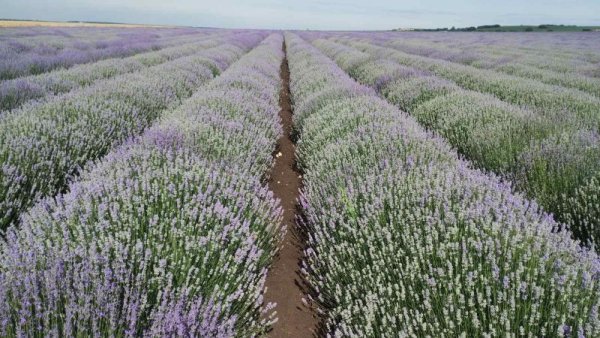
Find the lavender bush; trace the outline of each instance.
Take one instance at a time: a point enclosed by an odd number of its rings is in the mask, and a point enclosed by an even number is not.
[[[583,184],[579,185],[571,195],[567,197],[563,197],[565,200],[560,207],[561,214],[566,223],[570,225],[571,230],[581,238],[586,239],[587,244],[595,247],[597,251],[600,251],[598,247],[600,244],[600,230],[598,221],[600,218],[600,196],[597,191],[600,191],[600,172],[596,171],[594,175],[588,178]]]
[[[271,165],[271,154],[282,131],[278,118],[279,66],[283,57],[281,35],[274,34],[180,106],[138,137],[130,140],[96,163],[91,163],[83,172],[79,181],[70,185],[68,193],[41,201],[24,215],[21,228],[9,228],[0,261],[0,331],[3,336],[125,336],[248,337],[262,334],[274,320],[273,304],[263,304],[264,282],[267,268],[285,229],[280,228],[281,210],[272,194],[261,182],[261,178]]]
[[[408,41],[390,37],[389,41],[383,44],[408,53],[470,65],[478,68],[491,69],[504,73],[521,77],[540,81],[544,83],[578,89],[587,92],[596,96],[600,96],[600,79],[586,75],[595,64],[582,60],[580,54],[564,56],[556,52],[565,47],[542,51],[538,48],[523,50],[511,45],[500,47],[494,43],[491,47],[487,41],[464,44],[459,47],[450,47],[443,42],[438,41],[434,43],[425,39],[416,39]]]
[[[600,76],[596,65],[600,60],[598,56],[599,35],[586,33],[552,33],[538,34],[516,33],[512,34],[478,33],[447,34],[431,33],[403,33],[383,32],[376,34],[355,32],[341,35],[362,39],[380,45],[396,48],[409,53],[471,65],[480,68],[494,69],[502,71],[501,66],[509,64],[524,66],[528,70],[539,70],[562,74],[569,78],[571,73],[579,75],[581,80],[587,81],[594,77]],[[322,33],[312,33],[306,37],[323,38],[341,34]]]
[[[558,86],[548,85],[532,79],[526,79],[496,72],[491,70],[481,69],[445,61],[409,54],[388,48],[381,47],[368,43],[350,41],[349,44],[376,57],[389,59],[404,65],[427,71],[446,79],[453,81],[463,88],[491,94],[504,101],[521,106],[525,106],[549,118],[559,118],[565,115],[571,115],[583,123],[590,125],[594,128],[600,128],[600,120],[597,113],[600,108],[600,98],[577,90]]]
[[[572,198],[578,188],[594,176],[600,164],[600,135],[595,131],[581,129],[573,131],[566,130],[544,139],[532,142],[519,156],[517,160],[517,168],[518,182],[535,195],[538,200],[550,210],[556,213],[559,219],[566,221],[571,226],[579,229],[576,234],[584,235],[594,233],[591,237],[578,237],[585,241],[592,240],[598,236],[595,232],[600,220],[578,224],[570,223],[580,217],[586,218],[593,217],[593,213],[589,215],[586,210],[570,209],[564,209],[566,199]],[[585,198],[591,199],[586,204],[593,205],[597,195],[592,193],[583,195],[579,193],[578,200]],[[590,230],[582,231],[586,223],[590,225]],[[562,216],[566,214],[577,214],[583,212],[580,216]]]
[[[304,224],[309,235],[304,270],[315,291],[314,300],[322,309],[327,331],[334,336],[492,336],[503,335],[550,336],[595,336],[600,334],[598,279],[600,267],[596,253],[580,247],[567,231],[555,233],[558,224],[531,201],[513,192],[509,186],[495,177],[473,169],[441,139],[423,130],[413,119],[366,90],[358,91],[355,83],[320,52],[295,35],[287,36],[296,126],[299,130],[298,156],[305,175],[302,203],[305,214]],[[346,93],[329,100],[316,93],[332,86],[345,89]],[[315,97],[320,101],[318,105],[308,103]],[[311,83],[310,78],[317,78],[318,84]],[[314,87],[313,95],[305,95]]]
[[[70,176],[74,175],[86,162],[103,156],[115,145],[130,137],[139,133],[165,111],[176,106],[201,85],[213,77],[213,69],[223,70],[263,37],[264,33],[237,34],[220,46],[205,50],[135,73],[104,81],[57,98],[41,105],[31,105],[10,112],[0,119],[0,133],[4,136],[0,141],[0,158],[2,165],[0,176],[0,228],[5,228],[38,198],[56,194],[65,187]]]
[[[348,65],[346,71],[356,79],[374,88],[391,103],[410,113],[423,125],[443,136],[461,153],[479,167],[496,173],[513,181],[520,191],[525,192],[572,229],[574,237],[589,245],[595,245],[594,238],[600,236],[594,233],[599,227],[599,220],[587,214],[587,210],[594,205],[596,199],[593,193],[579,194],[575,197],[576,189],[590,179],[600,164],[600,155],[594,131],[586,131],[589,126],[574,114],[549,117],[536,111],[510,104],[490,95],[463,89],[454,83],[426,71],[395,63],[382,54],[366,60],[364,54],[346,45],[327,40],[317,39],[312,43],[329,56],[344,55],[356,55],[356,61],[334,58],[341,65]],[[385,65],[382,72],[380,64]]]
[[[199,48],[206,48],[215,47],[223,41],[214,36],[204,36],[193,42],[187,41],[179,45],[152,52],[142,53],[122,59],[114,58],[72,67],[68,69],[60,69],[42,74],[4,81],[0,83],[0,110],[8,110],[16,108],[29,100],[35,99],[39,100],[48,95],[64,93],[84,86],[88,86],[99,80],[111,78],[120,75],[140,71],[147,67],[153,66],[194,53]]]
[[[526,147],[534,140],[540,140],[552,133],[557,128],[547,121],[532,113],[501,101],[490,96],[470,91],[457,90],[450,94],[439,96],[420,105],[410,112],[423,125],[436,131],[459,151],[480,167],[509,177],[516,171],[521,169],[517,158]]]
[[[47,29],[33,28],[18,28],[16,29],[4,29],[0,37],[0,80],[4,80],[29,75],[43,73],[56,68],[67,68],[77,64],[92,62],[106,58],[130,56],[145,51],[154,50],[177,43],[177,37],[182,36],[185,40],[191,36],[204,34],[205,30],[143,28],[139,29],[80,28],[76,29],[58,30],[61,34],[55,34],[56,30],[49,33]]]

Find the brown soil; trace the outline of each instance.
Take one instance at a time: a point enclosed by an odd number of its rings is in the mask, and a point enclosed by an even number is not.
[[[275,164],[270,173],[269,187],[276,197],[280,199],[283,210],[283,221],[288,231],[282,243],[282,247],[269,272],[266,282],[267,290],[265,296],[266,302],[275,302],[278,320],[269,334],[272,337],[307,337],[314,336],[317,331],[318,321],[313,310],[305,305],[302,300],[306,293],[304,287],[305,283],[299,272],[304,245],[296,225],[297,209],[297,200],[302,182],[301,173],[296,169],[295,156],[295,146],[291,137],[291,133],[293,124],[289,85],[289,71],[287,57],[284,57],[281,68],[282,89],[280,93],[280,111],[279,115],[282,121],[284,132],[283,136],[278,140],[278,149],[274,152]],[[286,51],[285,41],[283,46],[284,54]]]

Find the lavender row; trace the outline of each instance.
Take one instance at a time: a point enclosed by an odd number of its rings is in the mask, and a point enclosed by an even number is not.
[[[274,319],[273,304],[263,304],[264,281],[267,269],[285,229],[280,228],[281,210],[273,195],[260,181],[272,160],[271,153],[282,131],[278,119],[279,66],[283,57],[281,34],[271,36],[179,107],[141,135],[119,147],[99,162],[89,165],[78,182],[71,184],[68,193],[41,201],[24,216],[22,227],[9,229],[0,257],[0,329],[1,336],[82,336],[207,337],[254,336],[263,334]]]
[[[0,33],[0,41],[11,41],[11,39],[26,39],[27,45],[31,44],[32,48],[36,46],[35,42],[41,43],[51,41],[55,43],[71,45],[81,45],[82,41],[95,43],[98,41],[107,39],[108,37],[117,38],[117,37],[124,38],[131,36],[146,36],[142,39],[157,38],[167,38],[187,35],[191,36],[200,32],[209,32],[219,30],[206,28],[201,29],[190,27],[181,27],[169,29],[165,29],[165,27],[127,27],[89,26],[69,27],[47,26],[31,26],[27,27],[4,27]]]
[[[434,58],[448,58],[456,62],[463,62],[485,68],[493,67],[500,64],[515,62],[538,69],[564,73],[576,72],[583,76],[596,78],[599,74],[596,65],[600,60],[600,50],[595,46],[600,35],[556,34],[538,34],[534,36],[525,34],[486,34],[478,33],[469,37],[469,34],[457,34],[380,32],[376,34],[364,32],[338,33],[320,32],[303,32],[302,35],[309,40],[324,38],[352,38],[386,47],[397,47],[406,52]]]
[[[465,42],[458,41],[454,39],[430,41],[418,39],[401,40],[389,36],[384,43],[394,46],[405,48],[407,52],[436,58],[443,57],[446,52],[452,60],[466,62],[478,66],[489,67],[509,62],[513,62],[542,70],[546,70],[561,73],[575,72],[582,76],[594,77],[598,75],[594,70],[594,66],[599,60],[600,54],[596,51],[591,51],[584,48],[586,42],[594,42],[593,36],[588,35],[585,39],[579,39],[573,41],[577,47],[569,47],[561,42],[548,46],[540,46],[534,43],[530,47],[516,46],[509,41],[500,41],[496,42],[487,35],[480,40]]]
[[[547,84],[556,85],[578,89],[596,96],[600,96],[600,78],[587,77],[578,72],[576,68],[597,68],[597,64],[584,63],[571,59],[556,60],[556,58],[547,59],[549,55],[539,55],[535,53],[512,53],[511,55],[499,54],[495,51],[485,50],[477,50],[477,44],[468,49],[451,48],[437,44],[429,44],[425,41],[409,43],[401,40],[392,40],[385,44],[408,53],[464,64],[479,68],[495,70],[499,72],[540,81]],[[544,64],[551,63],[570,65],[570,71],[559,72],[549,69],[542,69],[533,61],[547,60]],[[557,65],[550,68],[558,68],[561,66]]]
[[[597,130],[600,128],[600,99],[589,94],[574,89],[544,84],[538,81],[526,79],[504,74],[489,70],[479,69],[442,60],[438,60],[404,53],[394,49],[380,47],[367,43],[346,41],[347,44],[376,57],[391,60],[407,66],[430,72],[443,78],[453,81],[461,87],[472,90],[491,94],[504,101],[521,106],[525,106],[549,118],[562,118],[574,120],[578,123],[588,125]]]
[[[533,45],[526,47],[515,45],[507,41],[495,43],[486,36],[480,40],[476,41],[462,42],[454,39],[442,40],[437,39],[438,45],[427,39],[414,39],[402,40],[390,36],[380,40],[390,46],[406,47],[413,53],[436,58],[442,57],[444,52],[450,54],[454,60],[462,60],[470,63],[485,64],[491,61],[490,65],[496,63],[515,62],[541,69],[556,71],[563,73],[586,69],[591,70],[591,66],[598,62],[598,51],[593,52],[582,48],[585,43],[595,41],[588,36],[585,40],[576,40],[577,48],[569,47],[561,43],[550,46],[543,46]]]
[[[451,57],[454,61],[464,62],[483,67],[488,67],[509,62],[516,62],[539,69],[562,73],[576,72],[583,76],[592,77],[600,76],[597,65],[600,60],[600,50],[597,46],[600,41],[600,35],[596,34],[567,33],[549,34],[487,34],[483,33],[469,34],[395,33],[353,33],[347,36],[359,37],[382,45],[401,46],[403,50],[415,54],[437,58]],[[330,36],[335,34],[326,34]]]
[[[126,58],[113,58],[76,66],[66,69],[60,69],[41,74],[0,82],[0,110],[11,110],[30,100],[43,98],[47,96],[65,93],[78,88],[90,85],[99,80],[111,78],[124,74],[140,71],[148,67],[156,65],[191,54],[199,48],[208,48],[218,46],[224,39],[214,35],[201,37],[192,42],[187,42],[177,46],[151,52],[137,54]]]
[[[321,306],[327,331],[334,336],[396,336],[471,337],[504,335],[547,336],[597,336],[600,332],[600,318],[598,314],[600,264],[595,252],[583,249],[565,232],[553,232],[559,225],[533,202],[512,191],[510,187],[497,178],[473,169],[454,152],[444,140],[425,131],[411,117],[377,97],[373,91],[354,82],[339,68],[316,49],[296,36],[290,34],[287,38],[296,125],[299,135],[297,156],[305,173],[302,201],[309,243],[303,268],[315,292],[314,301]]]
[[[233,36],[220,46],[198,52],[139,72],[100,82],[92,86],[77,90],[43,104],[27,106],[20,110],[11,111],[0,120],[0,134],[4,135],[0,142],[0,158],[2,165],[0,180],[0,228],[5,228],[39,197],[54,195],[66,186],[69,177],[76,174],[79,168],[89,161],[103,156],[115,145],[140,132],[149,125],[166,110],[174,107],[191,95],[194,90],[214,76],[214,69],[221,71],[262,39],[265,33],[249,33]]]
[[[167,29],[160,30],[154,29],[129,29],[115,30],[98,28],[88,30],[77,38],[71,37],[45,37],[40,35],[31,37],[3,38],[0,50],[0,81],[28,75],[43,73],[56,68],[67,68],[73,65],[91,62],[107,58],[122,57],[133,55],[145,51],[154,50],[177,43],[178,39],[190,39],[190,34],[186,31],[181,31],[182,35],[178,37],[179,30],[175,29],[171,30]],[[203,34],[203,30],[198,30],[198,34]],[[96,38],[93,38],[94,33],[98,33]]]
[[[453,45],[470,49],[478,48],[501,58],[517,58],[520,63],[542,69],[565,73],[576,72],[583,76],[596,77],[600,76],[596,65],[600,60],[600,49],[598,49],[599,35],[595,34],[585,34],[572,33],[568,34],[544,34],[523,39],[518,43],[520,34],[515,38],[508,35],[486,35],[478,40],[459,42]]]
[[[600,244],[600,219],[595,194],[589,192],[589,187],[597,178],[600,161],[600,136],[595,130],[586,130],[584,126],[573,127],[559,120],[545,118],[529,111],[503,102],[492,96],[462,89],[455,84],[425,71],[404,66],[389,60],[374,58],[348,46],[325,40],[317,40],[313,43],[334,60],[356,80],[373,88],[390,102],[413,116],[424,126],[434,130],[449,141],[460,153],[466,155],[476,166],[492,171],[513,181],[520,190],[525,192],[572,229],[576,238],[590,245]],[[578,191],[586,188],[586,194]]]

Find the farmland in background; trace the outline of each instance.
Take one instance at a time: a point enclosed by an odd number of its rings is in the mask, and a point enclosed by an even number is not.
[[[57,25],[0,28],[0,336],[135,336],[248,337],[252,336],[463,337],[527,336],[536,337],[600,337],[600,32],[543,33],[333,32],[204,29],[97,24]]]
[[[159,27],[167,28],[170,26],[162,25],[131,24],[125,23],[99,22],[75,21],[53,21],[31,20],[0,19],[0,27],[74,27],[105,27],[136,28]]]

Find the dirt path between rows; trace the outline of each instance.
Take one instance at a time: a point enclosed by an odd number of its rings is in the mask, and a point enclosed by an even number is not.
[[[264,301],[277,303],[276,309],[278,320],[269,334],[270,337],[309,337],[315,335],[318,322],[311,309],[304,305],[302,299],[305,295],[302,278],[299,272],[300,263],[304,246],[296,226],[297,208],[297,200],[302,182],[301,173],[297,171],[295,163],[295,145],[291,138],[292,124],[293,126],[289,84],[289,68],[286,54],[281,66],[281,71],[282,88],[280,94],[280,110],[279,115],[282,121],[284,134],[278,141],[278,147],[275,153],[275,164],[270,173],[269,187],[276,197],[280,199],[283,210],[283,221],[287,228],[287,233],[283,241],[283,245],[268,274],[266,282],[267,289]],[[285,41],[282,49],[286,53]]]

